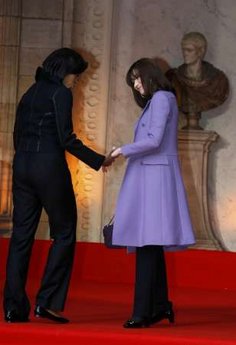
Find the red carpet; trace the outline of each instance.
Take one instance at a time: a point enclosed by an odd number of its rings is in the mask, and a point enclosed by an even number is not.
[[[3,321],[2,309],[0,313],[0,344],[18,345],[47,344],[116,345],[120,344],[139,345],[153,344],[166,345],[213,345],[236,344],[236,279],[235,275],[236,259],[236,253],[210,251],[192,250],[176,253],[167,253],[168,274],[170,285],[170,297],[174,302],[176,321],[175,325],[170,325],[165,321],[150,328],[138,330],[127,330],[122,328],[122,324],[130,314],[133,295],[134,255],[126,255],[125,250],[108,250],[102,244],[88,243],[78,243],[72,281],[65,315],[69,317],[71,322],[65,325],[57,325],[45,320],[37,320],[31,314],[31,322],[27,324],[8,324]],[[29,276],[29,283],[27,289],[32,299],[32,306],[42,270],[49,242],[45,241],[36,241]],[[0,237],[0,289],[2,294],[6,256],[8,241]]]

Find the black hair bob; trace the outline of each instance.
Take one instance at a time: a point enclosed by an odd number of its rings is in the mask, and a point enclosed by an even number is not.
[[[80,74],[85,71],[89,64],[84,60],[82,56],[74,50],[70,48],[61,48],[54,51],[44,60],[42,64],[44,72],[48,75],[53,78],[57,78],[63,80],[66,75],[71,74]]]
[[[151,99],[154,93],[160,90],[169,91],[175,93],[169,81],[164,74],[160,68],[156,59],[148,58],[141,58],[132,64],[128,71],[126,75],[126,80],[127,84],[131,87],[136,103],[143,109],[150,98]],[[140,77],[145,91],[145,95],[141,95],[134,87],[134,83],[135,79]]]

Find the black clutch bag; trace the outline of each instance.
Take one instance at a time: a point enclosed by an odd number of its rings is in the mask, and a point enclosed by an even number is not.
[[[112,240],[114,220],[114,215],[109,222],[110,223],[106,224],[103,228],[103,231],[104,243],[106,247],[112,249],[116,249],[123,248],[123,246],[115,245],[112,244]]]

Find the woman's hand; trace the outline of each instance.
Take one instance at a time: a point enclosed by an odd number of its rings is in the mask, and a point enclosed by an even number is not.
[[[111,153],[111,157],[116,158],[122,154],[121,148],[118,148],[114,149]]]
[[[121,155],[122,153],[121,154],[121,149],[119,148],[113,147],[112,149],[106,157],[103,163],[102,168],[103,172],[107,172],[107,167],[111,166],[117,157]]]
[[[102,165],[102,168],[103,172],[107,172],[107,167],[111,166],[114,161],[115,161],[115,157],[112,157],[112,153],[115,149],[115,147],[113,147],[113,148],[106,156],[104,161]]]

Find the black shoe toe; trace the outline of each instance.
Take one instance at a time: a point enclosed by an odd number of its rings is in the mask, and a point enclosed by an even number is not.
[[[130,319],[126,321],[123,325],[124,328],[144,328],[149,327],[149,325],[146,319],[137,320],[133,319]]]
[[[19,314],[14,310],[10,310],[12,311],[7,311],[5,315],[5,321],[9,323],[26,322],[30,321],[29,320],[28,316],[24,316]]]
[[[58,315],[56,315],[43,307],[37,305],[34,311],[34,315],[37,317],[45,318],[58,323],[64,323],[64,324],[69,322],[69,320],[68,319]]]

